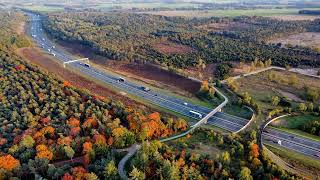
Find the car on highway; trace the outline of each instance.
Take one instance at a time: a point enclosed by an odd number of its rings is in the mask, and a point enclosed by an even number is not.
[[[198,112],[191,110],[189,111],[190,115],[192,115],[194,117],[198,118],[202,118],[202,114],[201,114]]]
[[[90,64],[86,63],[81,63],[79,64],[86,67],[90,67]]]
[[[121,82],[125,82],[125,79],[121,77],[119,77],[118,81]]]
[[[144,87],[140,87],[144,90],[142,91],[149,92],[151,89],[148,87],[142,86]]]
[[[320,158],[320,153],[316,153],[318,154],[315,154],[313,155],[319,158]]]
[[[186,106],[189,104],[186,102],[182,103]]]

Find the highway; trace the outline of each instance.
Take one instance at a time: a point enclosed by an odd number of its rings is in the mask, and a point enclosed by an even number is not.
[[[121,82],[118,77],[90,66],[90,67],[84,65],[84,63],[78,62],[67,64],[67,68],[73,68],[85,75],[98,80],[118,89],[143,99],[151,103],[188,117],[190,117],[198,120],[205,119],[212,110],[206,107],[201,106],[186,102],[180,99],[162,94],[152,89],[149,91],[145,91],[141,85],[126,81]],[[320,154],[319,142],[295,135],[275,130],[271,130],[268,132],[263,132],[263,139],[272,142],[280,140],[283,140],[281,146],[295,151],[312,157],[320,159],[317,155]],[[33,38],[35,42],[39,45],[39,47],[55,56],[58,61],[65,62],[76,59],[74,56],[70,55],[59,48],[47,38],[42,28],[40,17],[34,14],[28,14],[31,20],[29,33]],[[212,117],[208,118],[208,124],[210,124],[231,132],[237,132],[243,128],[248,122],[248,120],[220,112],[216,112]],[[196,114],[189,112],[191,111],[197,112]],[[201,124],[198,121],[197,126]],[[289,137],[295,137],[293,138],[288,138]]]
[[[120,82],[119,79],[120,78],[100,70],[93,67],[89,67],[85,66],[82,62],[75,62],[67,65],[67,68],[73,68],[90,77],[96,79],[116,88],[143,99],[151,103],[170,110],[188,117],[190,117],[198,120],[205,116],[213,110],[206,107],[195,105],[189,102],[186,102],[180,99],[165,95],[153,90],[147,91],[144,90],[142,85],[137,84],[127,81]],[[76,59],[76,58],[66,53],[62,50],[55,46],[45,35],[42,28],[40,18],[36,15],[30,14],[31,18],[31,28],[29,33],[37,43],[39,47],[46,51],[50,54],[55,56],[59,60],[63,62],[70,61]],[[232,126],[233,122],[231,121],[246,121],[246,120],[239,118],[232,119],[230,115],[231,120],[224,119],[224,124],[220,124],[220,121],[214,118],[209,118],[210,124],[230,131],[235,132],[242,128],[241,126]],[[225,128],[225,124],[230,124],[230,127]],[[199,114],[194,114],[189,111],[193,111]],[[229,115],[224,114],[225,117],[228,117]]]

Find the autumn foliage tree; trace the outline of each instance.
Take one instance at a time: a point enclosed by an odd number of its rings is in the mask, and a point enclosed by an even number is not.
[[[11,171],[19,166],[20,166],[20,164],[19,160],[16,159],[10,155],[3,155],[5,156],[0,156],[0,168],[2,168],[6,170]]]
[[[39,144],[36,148],[37,153],[36,157],[40,158],[44,158],[50,160],[54,159],[53,158],[53,153],[46,145],[42,144],[40,146]]]

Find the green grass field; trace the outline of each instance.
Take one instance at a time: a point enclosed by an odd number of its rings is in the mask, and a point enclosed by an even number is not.
[[[298,128],[303,126],[306,122],[318,119],[320,119],[320,117],[318,116],[317,116],[310,114],[302,114],[304,115],[294,116],[288,116],[282,119],[286,121],[286,128],[293,129],[298,129]]]
[[[23,8],[30,10],[39,12],[44,13],[55,12],[59,12],[64,11],[64,8],[63,7],[59,7],[47,6],[36,5],[34,6],[24,6]]]

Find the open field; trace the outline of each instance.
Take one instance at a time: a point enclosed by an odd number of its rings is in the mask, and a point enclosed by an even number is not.
[[[237,93],[243,93],[248,92],[250,96],[254,99],[259,106],[262,113],[256,118],[256,123],[260,123],[266,120],[269,112],[276,107],[272,105],[271,100],[272,96],[284,97],[291,102],[291,108],[295,109],[301,101],[305,102],[305,86],[318,89],[320,88],[320,80],[318,79],[286,71],[279,71],[271,70],[259,74],[238,79],[235,83],[238,87]],[[292,77],[296,77],[296,81],[294,85],[292,85],[287,81],[292,78]],[[268,76],[274,76],[275,80],[271,81]]]
[[[249,92],[254,98],[256,95],[258,101],[265,104],[265,103],[270,104],[268,101],[270,101],[270,97],[274,95],[281,96],[285,97],[293,102],[302,100],[305,101],[305,87],[317,89],[320,89],[320,81],[319,79],[306,76],[291,72],[285,71],[280,71],[273,70],[265,72],[252,76],[242,78],[237,82],[239,85],[239,89],[238,87],[240,93]],[[274,77],[274,80],[269,78]]]
[[[294,19],[298,18],[302,19],[302,17],[306,18],[310,18],[309,16],[303,15],[299,15],[298,12],[301,9],[252,9],[244,10],[229,9],[225,10],[209,10],[203,11],[205,10],[185,11],[157,11],[141,12],[144,13],[167,16],[174,16],[195,17],[201,17],[222,16],[232,16],[230,17],[237,16],[268,16],[280,18],[280,17],[285,18],[283,17],[288,16],[287,19],[291,18],[290,17]],[[312,17],[315,18],[315,16]]]
[[[49,6],[35,5],[33,6],[23,6],[23,8],[30,10],[44,13],[53,12],[57,12],[64,11],[64,8],[63,7]]]
[[[140,2],[142,3],[111,3],[99,4],[95,7],[97,8],[100,9],[108,9],[117,8],[121,7],[121,9],[142,8],[140,9],[147,8],[194,8],[198,7],[198,4],[190,3],[156,3],[154,2],[146,3]]]
[[[304,32],[306,33],[301,33],[284,37],[270,41],[270,43],[280,43],[284,45],[289,45],[294,46],[298,45],[299,46],[308,47],[314,49],[319,48],[320,50],[320,33],[312,32]]]

